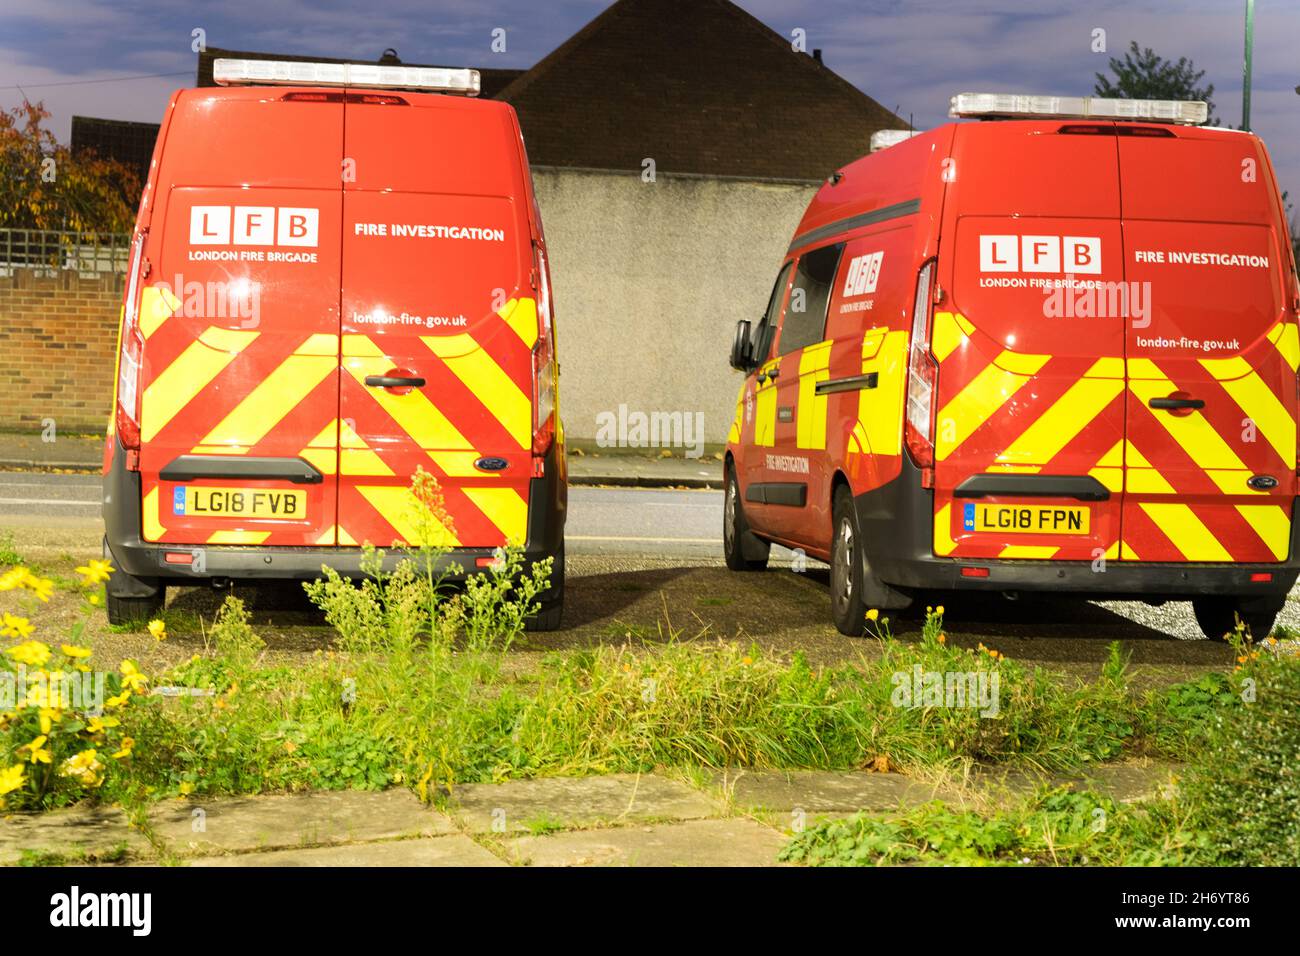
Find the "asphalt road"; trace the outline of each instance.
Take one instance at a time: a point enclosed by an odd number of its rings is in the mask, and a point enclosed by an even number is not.
[[[569,581],[565,631],[541,639],[556,646],[622,638],[652,638],[666,635],[665,620],[687,637],[700,634],[758,640],[780,650],[804,650],[819,658],[844,653],[845,641],[830,628],[826,566],[810,560],[808,572],[794,575],[788,568],[789,552],[774,548],[774,569],[765,574],[733,574],[721,566],[722,492],[571,487],[568,531]],[[998,597],[934,596],[947,604],[952,637],[965,643],[1015,641],[1022,656],[1029,640],[1037,646],[1029,656],[1046,661],[1099,661],[1110,640],[1133,641],[1153,663],[1221,664],[1223,655],[1207,647],[1186,603],[1170,603],[1158,608],[1139,603],[1083,603],[1041,594],[1013,603]],[[99,537],[99,476],[0,472],[0,527],[14,530],[22,549],[42,548],[52,556],[97,553]],[[1294,597],[1278,621],[1300,630],[1300,604]],[[919,626],[915,615],[896,615],[895,628],[900,634],[915,633]],[[203,614],[209,602],[197,588],[184,601]]]

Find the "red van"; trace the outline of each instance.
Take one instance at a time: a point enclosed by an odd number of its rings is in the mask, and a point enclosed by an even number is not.
[[[567,468],[557,410],[558,369],[545,242],[517,117],[508,104],[478,100],[476,71],[351,64],[216,60],[214,77],[227,88],[182,90],[173,95],[162,123],[137,219],[124,300],[114,412],[107,435],[104,475],[105,552],[116,568],[107,588],[112,623],[149,617],[162,606],[166,585],[317,576],[323,564],[357,575],[361,544],[413,543],[411,476],[421,467],[436,477],[446,498],[450,559],[472,574],[508,542],[522,546],[528,562],[554,557],[552,583],[533,626],[558,627],[562,607]]]
[[[833,620],[846,635],[862,633],[866,609],[905,607],[918,590],[1047,591],[1096,599],[1190,600],[1204,633],[1220,638],[1240,616],[1259,638],[1268,632],[1300,570],[1295,532],[1298,281],[1280,195],[1265,147],[1254,134],[1204,127],[1205,104],[973,94],[953,98],[952,116],[980,119],[912,135],[890,132],[891,144],[835,172],[815,195],[793,237],[763,317],[738,326],[730,362],[745,373],[726,455],[725,553],[733,570],[764,568],[772,542],[830,561]]]

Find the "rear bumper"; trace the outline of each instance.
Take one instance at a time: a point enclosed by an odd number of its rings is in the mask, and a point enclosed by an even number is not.
[[[1300,538],[1293,520],[1289,558],[1285,562],[1266,564],[1211,563],[1143,563],[1107,561],[1103,570],[1086,561],[963,559],[936,558],[933,554],[933,491],[921,487],[919,471],[904,454],[901,476],[886,485],[854,498],[867,561],[879,580],[896,588],[949,591],[1032,591],[1066,593],[1094,599],[1186,599],[1201,595],[1233,596],[1275,604],[1287,595],[1300,573]],[[987,577],[972,577],[961,574],[964,567],[987,568]],[[1270,573],[1269,581],[1251,581],[1252,574]]]
[[[268,547],[156,544],[141,540],[141,486],[139,473],[126,469],[124,450],[116,444],[112,465],[104,477],[103,498],[106,555],[117,567],[133,577],[160,584],[199,585],[218,577],[235,580],[313,579],[320,576],[322,566],[328,566],[349,577],[362,577],[360,548],[337,547]],[[567,491],[558,450],[554,444],[546,460],[545,477],[530,480],[527,536],[523,551],[527,564],[561,553],[567,504]],[[440,559],[443,569],[458,564],[465,576],[476,572],[478,558],[491,558],[494,548],[456,548]],[[194,564],[168,564],[165,553],[189,552],[195,556]],[[390,571],[403,556],[390,550],[385,554],[384,567]],[[539,597],[544,605],[551,598],[550,590]],[[123,591],[118,597],[137,596]]]

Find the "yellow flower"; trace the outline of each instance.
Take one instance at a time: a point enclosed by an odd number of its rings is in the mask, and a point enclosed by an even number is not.
[[[121,721],[114,717],[92,717],[88,722],[86,730],[92,734],[97,734],[109,728],[119,726]]]
[[[753,659],[749,656],[745,656],[742,661],[743,664],[747,666],[753,664]]]
[[[156,619],[149,622],[148,627],[148,631],[158,642],[166,639],[167,635],[165,622],[160,619]]]
[[[188,795],[194,792],[196,786],[192,783],[187,781],[181,783],[178,789],[181,795]]]
[[[120,749],[112,755],[112,759],[122,759],[131,756],[132,751],[134,744],[134,739],[130,737],[124,737],[121,742]]]
[[[43,748],[48,739],[47,735],[42,734],[20,749],[29,751],[29,760],[31,764],[42,763],[49,764],[52,760],[52,755],[50,750]]]
[[[876,621],[879,616],[879,611],[876,609],[871,609],[866,612],[866,619],[869,621]]]
[[[92,559],[85,566],[77,567],[75,571],[83,576],[83,584],[89,588],[108,580],[113,569],[112,565],[108,560]]]
[[[0,591],[6,591],[13,590],[22,586],[23,582],[28,574],[28,570],[24,567],[20,566],[15,566],[0,576]]]
[[[88,596],[88,600],[91,605],[98,606],[100,602],[100,595],[97,593],[93,593]]]
[[[16,638],[24,638],[33,633],[34,628],[26,618],[13,615],[6,611],[0,619],[0,635]]]
[[[938,605],[935,610],[936,615],[943,616],[945,612],[945,609],[943,605]]]
[[[131,660],[123,660],[119,668],[123,676],[122,683],[124,688],[134,691],[142,690],[147,684],[147,678]]]
[[[940,644],[946,644],[946,634],[942,632],[938,634],[937,639]]]
[[[92,654],[91,649],[73,645],[63,644],[60,649],[64,655],[71,658],[89,658]]]
[[[50,733],[53,723],[61,720],[62,714],[60,710],[53,708],[45,707],[41,707],[39,711],[39,718],[41,733],[46,734]]]
[[[25,772],[23,766],[19,764],[11,767],[0,769],[0,797],[23,787]]]
[[[48,602],[53,591],[54,585],[52,580],[39,577],[25,570],[22,585],[33,592],[42,602]]]
[[[98,759],[96,750],[91,748],[65,760],[62,765],[60,771],[61,775],[75,779],[84,786],[95,787],[102,783],[101,772],[104,766]]]
[[[109,709],[116,709],[125,706],[131,696],[131,691],[128,689],[124,689],[121,694],[110,698],[105,702],[105,707]]]
[[[39,641],[32,640],[7,649],[6,652],[17,661],[30,667],[42,667],[49,659],[51,655],[49,646]]]

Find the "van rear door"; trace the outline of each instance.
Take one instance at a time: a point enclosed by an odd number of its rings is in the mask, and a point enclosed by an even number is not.
[[[1296,372],[1298,360],[1296,318],[1290,304],[1290,262],[1271,168],[1259,141],[1250,135],[1168,127],[1118,137],[1127,279],[1149,308],[1128,325],[1128,421],[1122,559],[1167,562],[1280,562],[1287,558],[1296,481]]]
[[[333,441],[316,450],[311,441],[334,416],[338,398],[339,163],[342,157],[342,103],[305,100],[275,89],[190,91],[178,97],[156,175],[158,203],[147,244],[147,269],[138,314],[138,333],[144,341],[140,409],[143,538],[151,542],[280,545],[333,544],[336,503]]]
[[[1095,560],[1119,555],[1124,425],[1124,318],[1112,304],[1082,295],[1108,284],[1118,287],[1124,277],[1115,137],[1095,127],[1075,134],[1057,122],[982,122],[956,127],[950,161],[938,270],[940,295],[934,307],[930,341],[939,368],[936,400],[934,490],[934,554],[945,557]]]
[[[443,492],[448,519],[432,531],[440,544],[488,548],[525,541],[533,427],[533,347],[538,338],[533,243],[521,142],[512,111],[503,104],[435,95],[376,94],[350,97],[346,107],[342,306],[342,379],[339,406],[339,545],[416,543],[422,538],[412,519],[411,477],[419,466],[436,477]]]

